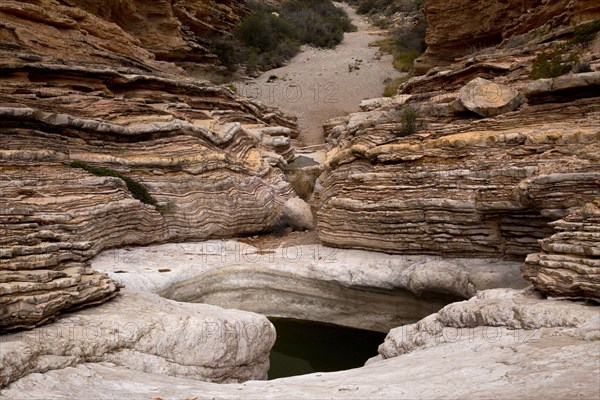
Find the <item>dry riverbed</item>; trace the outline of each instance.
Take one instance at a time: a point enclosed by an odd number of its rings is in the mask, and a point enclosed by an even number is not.
[[[355,11],[346,4],[336,3],[337,6],[344,8],[359,30],[355,32],[346,33],[343,42],[334,49],[320,49],[303,45],[302,52],[291,60],[286,66],[266,72],[254,80],[235,83],[239,95],[258,98],[266,104],[298,116],[301,130],[301,140],[306,146],[324,143],[322,124],[331,118],[358,111],[360,100],[382,96],[385,78],[396,78],[401,74],[392,67],[390,55],[379,56],[377,47],[369,45],[383,37],[383,32],[369,24],[366,18],[357,15]]]

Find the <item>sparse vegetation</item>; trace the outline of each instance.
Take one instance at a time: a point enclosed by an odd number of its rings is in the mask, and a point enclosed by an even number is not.
[[[238,56],[236,53],[236,47],[232,42],[230,38],[214,39],[209,48],[210,52],[216,55],[219,59],[222,65],[227,68],[228,72],[233,72],[237,69],[238,61]]]
[[[242,64],[246,66],[248,72],[252,73],[258,71],[281,67],[298,52],[301,44],[308,44],[325,48],[333,48],[343,40],[343,33],[356,29],[345,12],[341,9],[335,6],[331,0],[288,0],[278,7],[255,3],[250,5],[253,11],[233,32],[233,38],[223,39],[213,41],[211,49],[219,58],[224,66],[230,71],[235,71],[238,65]]]
[[[236,86],[233,84],[231,83],[227,85],[227,88],[233,92],[233,93],[237,94],[238,91]]]
[[[402,76],[404,77],[400,77],[393,79],[393,80],[389,78],[384,81],[385,87],[383,95],[386,97],[391,97],[397,94],[399,87],[409,79],[409,76]]]
[[[360,14],[367,14],[374,10],[376,5],[376,0],[363,0],[360,4],[357,9],[357,13]]]
[[[421,128],[421,124],[418,118],[416,111],[409,105],[406,105],[402,107],[400,115],[400,120],[402,124],[402,128],[395,133],[399,136],[406,136],[411,135],[417,132]]]
[[[425,1],[426,0],[413,0],[413,5],[414,3],[415,8],[420,9],[422,9],[424,5]]]
[[[554,78],[562,75],[570,71],[579,60],[578,56],[575,52],[567,53],[567,46],[561,45],[550,51],[538,54],[532,66],[531,78],[535,79]]]
[[[289,0],[283,4],[281,14],[283,18],[289,20],[295,27],[299,35],[298,40],[302,43],[324,48],[333,48],[342,41],[344,32],[349,32],[357,29],[351,22],[345,11],[335,6],[331,0]]]
[[[576,74],[583,73],[592,72],[592,69],[590,64],[586,62],[577,62],[573,67],[572,72]]]
[[[413,66],[414,60],[422,54],[426,48],[425,40],[426,24],[422,22],[411,28],[396,29],[390,33],[389,37],[376,43],[382,52],[392,54],[393,56],[393,65],[395,69],[404,72],[410,71]]]
[[[411,70],[413,66],[415,59],[419,57],[421,53],[418,50],[415,49],[404,52],[395,53],[393,63],[393,67],[398,70],[403,72],[407,72]]]
[[[92,166],[80,160],[75,160],[70,163],[71,168],[80,168],[96,176],[105,176],[118,178],[124,181],[128,189],[131,193],[133,197],[139,200],[143,203],[155,206],[159,211],[163,211],[154,198],[150,194],[145,186],[131,178],[121,173],[107,168]]]
[[[349,3],[357,7],[357,13],[365,15],[367,14],[371,15],[379,13],[389,16],[397,12],[407,12],[416,11],[423,8],[425,0],[348,0]]]
[[[570,42],[574,44],[583,43],[587,43],[593,40],[598,32],[600,32],[600,18],[595,20],[587,23],[582,24],[578,26],[574,29],[574,36]]]

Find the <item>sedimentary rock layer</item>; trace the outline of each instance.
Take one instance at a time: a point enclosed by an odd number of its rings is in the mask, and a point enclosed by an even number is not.
[[[88,268],[87,260],[104,248],[126,245],[226,237],[269,230],[281,223],[283,206],[293,193],[280,170],[271,166],[291,158],[290,137],[297,133],[294,120],[251,100],[237,98],[230,90],[189,78],[176,65],[157,61],[137,40],[116,25],[76,7],[68,7],[51,0],[32,2],[3,2],[0,6],[0,217],[0,272],[0,328],[31,327],[54,316],[59,310],[107,300],[118,289],[115,283]],[[130,186],[138,182],[154,200],[140,201],[139,190]],[[110,168],[110,176],[96,176],[89,167]],[[275,142],[262,139],[272,131],[278,131],[282,139]],[[143,22],[159,29],[160,24],[150,18]]]
[[[317,183],[315,201],[319,237],[326,245],[380,250],[392,253],[415,254],[423,253],[449,256],[496,257],[520,260],[549,246],[554,230],[550,224],[600,196],[600,109],[598,101],[600,72],[571,74],[552,79],[530,80],[532,52],[544,50],[545,46],[526,45],[510,53],[515,62],[506,62],[508,55],[503,51],[489,53],[407,82],[398,96],[374,109],[334,120],[325,125],[332,148],[328,155],[326,170]],[[564,257],[581,259],[576,266],[550,269],[538,265],[534,255],[526,275],[548,295],[598,298],[596,242],[598,238],[586,234],[587,242],[560,247]],[[515,111],[499,110],[503,114],[492,118],[483,118],[465,108],[460,99],[461,88],[479,74],[518,90],[526,103]],[[416,134],[406,134],[410,108],[414,111]],[[590,219],[585,230],[596,230],[597,223]],[[480,96],[495,95],[497,90]]]
[[[555,296],[579,297],[600,299],[600,197],[596,201],[587,204],[571,213],[562,219],[551,223],[555,230],[555,234],[540,241],[542,252],[529,254],[523,267],[523,275],[532,281],[537,288],[544,292],[550,293]]]
[[[505,129],[488,130],[483,126],[476,130],[475,124],[461,133],[439,136],[432,132],[408,139],[381,138],[381,144],[359,131],[352,142],[333,151],[328,161],[329,170],[320,178],[321,189],[319,200],[318,223],[319,236],[324,243],[340,247],[354,247],[392,252],[505,257],[520,259],[539,249],[537,240],[551,235],[552,231],[546,224],[572,207],[577,207],[582,199],[591,199],[598,194],[598,159],[600,134],[595,126],[582,124],[571,127],[560,124],[531,125],[520,129],[511,128],[509,119],[501,122]],[[381,125],[366,130],[384,132],[395,128],[390,125]],[[595,107],[594,114],[597,118],[599,109]]]
[[[0,11],[6,16],[8,21],[24,17],[28,19],[48,23],[45,27],[39,26],[45,37],[54,39],[45,43],[51,47],[62,47],[57,39],[64,35],[70,36],[74,33],[81,36],[84,41],[91,40],[96,41],[100,52],[117,47],[124,42],[124,37],[150,52],[153,58],[160,60],[183,62],[218,63],[217,58],[209,53],[210,38],[229,34],[233,28],[249,11],[244,2],[238,1],[197,1],[183,0],[169,1],[115,0],[98,2],[90,0],[29,0],[24,2],[6,1],[0,7]],[[63,48],[64,53],[73,52],[76,48]],[[44,43],[32,44],[36,48]],[[20,27],[19,30],[26,30],[30,27]],[[78,57],[75,53],[69,57]],[[81,28],[87,29],[84,34]],[[115,40],[108,43],[107,39]],[[69,56],[65,54],[55,56]]]
[[[595,19],[600,17],[600,6],[596,0],[561,0],[555,1],[519,0],[484,2],[465,0],[427,0],[424,9],[427,20],[427,32],[426,37],[427,49],[425,53],[415,64],[418,70],[424,73],[431,67],[450,64],[453,60],[477,49],[498,44],[510,37],[526,33],[545,25],[547,30]]]

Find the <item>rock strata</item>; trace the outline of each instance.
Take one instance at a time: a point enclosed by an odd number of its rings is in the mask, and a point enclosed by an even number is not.
[[[50,0],[26,2],[3,2],[0,6],[0,68],[2,72],[0,80],[0,233],[0,329],[32,327],[55,316],[61,310],[101,302],[113,296],[118,288],[113,281],[91,269],[86,261],[103,249],[128,245],[234,236],[272,230],[282,223],[284,203],[294,195],[281,170],[270,166],[293,158],[289,138],[297,133],[295,121],[256,101],[236,97],[230,90],[190,78],[176,65],[156,60],[146,45],[113,23],[147,15],[133,30],[151,26],[148,35],[164,31],[160,22],[151,18],[153,7],[185,11],[185,2],[143,4],[136,2],[93,4],[89,2],[69,2],[69,6]],[[193,6],[207,8],[228,6],[203,2]],[[277,142],[262,140],[275,132],[282,138]],[[111,176],[98,176],[98,168],[108,168]],[[140,190],[148,190],[145,202],[140,201]],[[201,11],[187,12],[201,17]],[[169,51],[167,40],[163,51]]]
[[[551,223],[555,230],[555,234],[540,241],[542,251],[528,255],[523,268],[523,274],[526,278],[531,280],[536,288],[553,296],[583,298],[590,298],[600,302],[600,196],[597,200],[573,211],[562,219]]]
[[[418,72],[425,73],[433,67],[451,64],[457,58],[481,48],[499,44],[512,37],[525,34],[543,26],[547,30],[595,19],[600,17],[600,6],[596,0],[562,0],[552,1],[518,0],[487,2],[476,2],[468,0],[427,0],[424,7],[428,27],[426,37],[427,49],[425,53],[415,64]]]
[[[216,57],[210,54],[210,39],[219,36],[227,35],[249,11],[243,1],[196,1],[184,0],[168,1],[114,0],[99,2],[88,0],[68,0],[60,2],[50,2],[46,0],[28,1],[35,6],[43,7],[49,12],[68,13],[77,13],[85,15],[82,11],[98,17],[105,21],[115,24],[137,41],[141,47],[151,52],[157,60],[174,61],[184,65],[189,62],[218,64]]]
[[[551,223],[572,214],[584,204],[594,202],[600,194],[600,133],[597,126],[600,119],[597,52],[591,43],[579,49],[591,61],[592,72],[565,75],[550,79],[531,80],[530,75],[535,56],[553,45],[564,44],[564,40],[550,37],[551,43],[528,43],[512,48],[490,48],[479,55],[462,59],[452,65],[432,70],[426,75],[410,79],[391,100],[370,106],[365,111],[333,120],[324,125],[330,147],[325,165],[326,170],[317,183],[313,203],[316,210],[318,235],[329,246],[367,249],[403,254],[430,254],[445,257],[495,257],[523,261],[531,253],[578,259],[586,252],[584,260],[567,267],[540,267],[549,263],[533,254],[524,271],[539,289],[551,296],[569,296],[599,299],[594,250],[597,238],[588,235],[582,244],[575,239],[567,245],[546,250],[555,231]],[[405,108],[413,109],[417,120],[409,130]],[[597,224],[590,219],[584,231],[593,232]],[[482,90],[482,96],[475,98],[474,86]]]

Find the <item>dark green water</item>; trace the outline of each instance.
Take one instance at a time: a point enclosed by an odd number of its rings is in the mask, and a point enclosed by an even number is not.
[[[386,335],[383,333],[350,328],[310,321],[281,318],[269,318],[277,330],[277,340],[270,354],[270,362],[269,379],[306,374],[316,372],[323,372],[344,370],[363,366],[367,359],[376,355],[378,346],[382,343]]]

